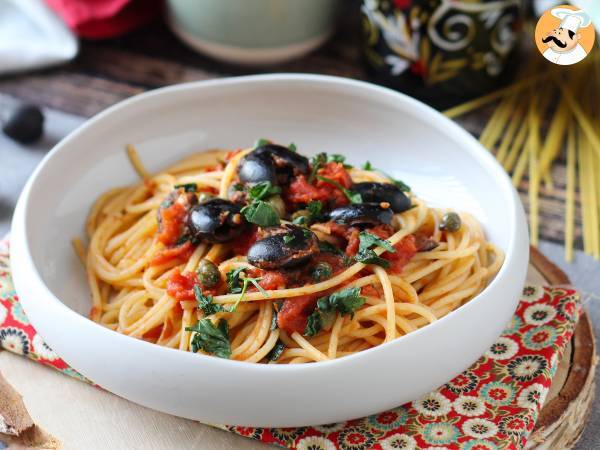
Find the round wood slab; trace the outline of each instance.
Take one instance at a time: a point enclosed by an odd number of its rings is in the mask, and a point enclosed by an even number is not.
[[[571,449],[581,436],[591,410],[595,391],[594,377],[597,360],[595,348],[595,340],[589,317],[585,311],[581,316],[573,337],[562,358],[544,406],[541,411],[535,427],[525,448],[538,450],[553,449]],[[528,276],[528,282],[543,282],[550,285],[570,285],[567,275],[553,264],[532,246],[530,254],[530,272]]]

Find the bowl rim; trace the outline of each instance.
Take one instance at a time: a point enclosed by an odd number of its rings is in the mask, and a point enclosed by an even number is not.
[[[427,331],[448,321],[455,315],[465,313],[488,292],[503,281],[518,250],[518,232],[527,233],[520,200],[508,176],[490,153],[467,131],[431,107],[403,93],[363,81],[329,75],[276,73],[272,74],[243,76],[182,83],[164,87],[138,94],[118,102],[90,118],[55,145],[39,164],[28,180],[19,198],[11,226],[11,235],[27,253],[12,259],[12,254],[16,246],[11,245],[11,260],[21,260],[26,263],[31,283],[35,283],[45,295],[46,308],[51,308],[64,317],[97,327],[98,333],[102,333],[102,338],[116,343],[120,339],[125,339],[129,346],[141,346],[148,349],[154,348],[157,357],[166,352],[178,352],[181,358],[186,358],[197,364],[212,364],[216,367],[228,368],[237,367],[241,369],[261,372],[280,373],[303,371],[314,371],[320,368],[350,363],[392,348],[397,345],[406,345]],[[381,345],[340,358],[309,364],[257,364],[182,351],[148,342],[122,334],[101,325],[72,309],[60,300],[46,285],[34,260],[30,248],[27,229],[27,214],[30,196],[40,174],[55,155],[67,148],[72,140],[114,113],[159,96],[167,96],[175,92],[191,90],[209,90],[214,87],[261,84],[290,83],[312,83],[316,85],[359,90],[372,93],[369,99],[375,103],[388,98],[404,103],[415,111],[415,116],[419,116],[445,134],[450,135],[457,141],[464,143],[463,150],[482,165],[503,194],[504,202],[508,208],[507,217],[509,232],[503,263],[498,273],[485,288],[468,302],[435,322]],[[345,95],[353,96],[353,92],[345,91]]]

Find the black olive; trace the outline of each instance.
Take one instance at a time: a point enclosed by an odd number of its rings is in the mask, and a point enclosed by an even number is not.
[[[35,142],[42,136],[43,132],[44,117],[40,109],[34,105],[21,105],[12,112],[8,118],[2,129],[5,134],[11,138],[21,143],[26,144]]]
[[[361,194],[362,202],[377,203],[386,202],[390,204],[391,209],[396,213],[400,213],[411,208],[411,201],[397,186],[388,183],[366,182],[353,184],[352,188],[350,189]]]
[[[268,181],[275,185],[277,180],[276,174],[275,164],[270,156],[264,153],[257,153],[254,151],[244,157],[240,162],[238,169],[238,174],[240,182],[246,184],[253,184]]]
[[[284,168],[288,168],[293,170],[294,175],[303,174],[307,174],[310,168],[308,158],[290,150],[289,148],[274,144],[267,144],[257,147],[253,152],[257,154],[268,154],[272,159],[278,169]]]
[[[348,205],[336,208],[329,213],[330,219],[338,223],[351,226],[362,226],[382,224],[390,224],[393,217],[393,212],[390,206],[386,207],[378,203],[363,203]]]
[[[273,144],[267,144],[258,147],[243,158],[238,167],[238,174],[240,182],[244,184],[254,184],[267,181],[271,182],[273,185],[289,183],[292,177],[301,174],[307,174],[310,168],[308,159],[282,146]]]
[[[292,268],[305,263],[316,254],[319,252],[318,241],[314,233],[304,228],[292,225],[287,225],[284,227],[273,229],[269,229],[267,237],[257,241],[249,248],[247,256],[249,262],[256,267],[267,270]]]
[[[225,199],[215,198],[192,207],[188,219],[188,226],[193,237],[212,243],[221,243],[230,242],[243,232],[247,224],[243,216],[240,212],[241,207]]]

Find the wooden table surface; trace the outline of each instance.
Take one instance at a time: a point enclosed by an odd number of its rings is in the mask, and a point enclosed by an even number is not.
[[[170,84],[229,76],[271,72],[295,72],[329,74],[363,80],[368,80],[361,58],[360,45],[360,22],[357,0],[348,0],[338,31],[328,43],[317,51],[303,58],[289,63],[256,70],[225,65],[193,52],[178,41],[161,21],[157,21],[121,38],[102,41],[82,41],[79,55],[72,63],[55,68],[28,74],[0,78],[0,93],[5,93],[20,99],[81,116],[88,117],[123,99],[142,92]],[[555,190],[550,192],[543,187],[540,193],[540,206],[541,210],[540,233],[542,239],[562,244],[564,225],[565,169],[563,161],[554,167]],[[477,135],[488,117],[491,108],[459,118],[459,122],[471,132]],[[528,181],[526,176],[520,187],[523,202],[527,207],[528,200],[525,194]],[[576,223],[576,246],[581,249],[580,222]]]

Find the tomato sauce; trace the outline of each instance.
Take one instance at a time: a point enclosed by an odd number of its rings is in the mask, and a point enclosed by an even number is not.
[[[395,274],[399,274],[407,263],[414,257],[417,252],[416,241],[415,236],[411,234],[406,236],[400,241],[393,246],[396,249],[396,253],[384,252],[382,255],[383,258],[390,261],[391,265],[389,271]]]
[[[286,279],[285,275],[280,272],[276,271],[267,271],[262,275],[262,279],[258,283],[263,289],[268,290],[285,289],[286,285]]]
[[[183,244],[179,246],[165,249],[161,251],[154,256],[150,262],[150,265],[153,266],[161,265],[173,261],[186,261],[190,257],[194,250],[192,243],[188,241]]]
[[[199,284],[199,282],[196,273],[192,272],[186,272],[182,274],[177,268],[171,276],[167,284],[167,293],[173,298],[177,300],[195,300],[195,297],[193,289],[194,285]]]
[[[315,307],[318,299],[321,294],[312,294],[308,295],[296,297],[285,300],[280,311],[278,312],[277,319],[278,327],[290,333],[296,332],[303,334],[306,328],[308,316],[311,314]]]
[[[166,246],[170,246],[175,244],[181,235],[185,219],[187,215],[187,210],[185,206],[178,202],[174,202],[171,206],[159,209],[160,219],[161,217],[159,231],[157,237],[158,241],[162,243]]]

